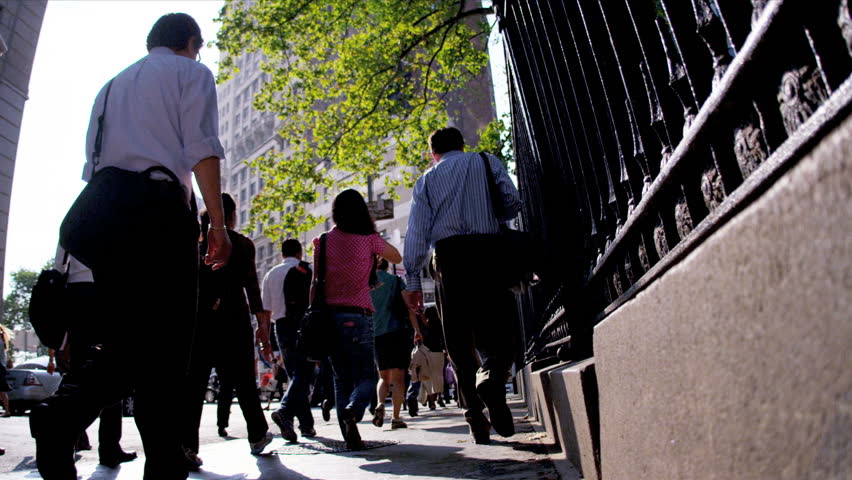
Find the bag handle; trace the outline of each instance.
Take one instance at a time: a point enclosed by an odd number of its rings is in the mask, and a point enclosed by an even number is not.
[[[327,234],[323,233],[320,237],[319,242],[319,247],[317,258],[317,277],[313,299],[311,303],[311,308],[324,305],[325,303],[325,286],[326,264],[326,255],[327,257],[326,246]]]
[[[113,78],[107,84],[102,114],[97,118],[98,128],[95,139],[94,150],[92,154],[92,161],[93,165],[92,174],[93,176],[99,163],[103,140],[103,130],[106,110],[111,86],[115,78]]]
[[[503,228],[505,225],[504,221],[500,219],[505,217],[505,208],[501,201],[499,203],[500,193],[496,183],[495,178],[488,159],[484,152],[480,152],[479,154],[483,162],[488,184],[489,195],[492,211],[498,223]]]

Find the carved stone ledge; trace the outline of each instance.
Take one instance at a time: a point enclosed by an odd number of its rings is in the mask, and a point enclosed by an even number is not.
[[[705,204],[709,211],[713,211],[725,198],[721,175],[720,176],[714,165],[702,173],[701,186],[702,194]]]
[[[694,228],[694,224],[685,199],[681,199],[675,206],[675,217],[678,233],[681,240],[685,239]]]
[[[817,69],[808,65],[787,71],[783,75],[777,96],[784,125],[788,135],[792,135],[816,110],[829,96],[826,88]]]
[[[765,144],[761,129],[753,124],[748,123],[734,129],[734,147],[736,159],[744,178],[748,177],[768,156],[768,150]]]

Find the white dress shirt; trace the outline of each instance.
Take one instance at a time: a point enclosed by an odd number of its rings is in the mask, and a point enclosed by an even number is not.
[[[74,257],[69,254],[68,259],[69,276],[67,282],[70,283],[76,283],[93,282],[93,275],[90,269],[80,262]],[[58,246],[55,258],[55,269],[61,272],[64,272],[66,268],[65,259],[65,250],[60,246]]]
[[[264,306],[271,311],[271,317],[273,321],[282,318],[286,315],[286,304],[283,292],[284,281],[289,270],[299,264],[300,260],[294,257],[286,257],[280,264],[272,268],[265,276],[262,283],[262,301]]]
[[[97,169],[113,166],[132,171],[142,171],[153,166],[163,166],[172,171],[180,180],[187,192],[191,191],[191,170],[199,161],[211,156],[224,159],[224,149],[218,137],[218,112],[215,82],[211,71],[203,64],[176,54],[167,47],[157,47],[150,50],[149,54],[117,75],[112,83],[104,122],[102,148]],[[87,161],[83,174],[83,180],[89,180],[93,172],[92,156],[98,127],[97,119],[103,113],[106,85],[96,97],[91,116],[86,142]]]

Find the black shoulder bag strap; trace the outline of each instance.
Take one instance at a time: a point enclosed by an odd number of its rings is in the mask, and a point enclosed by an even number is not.
[[[317,263],[316,267],[317,271],[317,277],[315,286],[314,295],[311,305],[312,308],[325,305],[325,286],[326,264],[326,256],[327,258],[326,246],[327,234],[323,233],[320,237],[317,258]]]
[[[94,149],[92,155],[92,161],[93,165],[92,172],[93,177],[99,163],[103,140],[103,130],[106,110],[111,86],[115,78],[113,78],[107,84],[102,113],[97,120],[98,124],[98,128],[95,139]]]
[[[502,231],[503,230],[508,228],[502,219],[505,217],[505,208],[502,202],[500,201],[501,197],[499,190],[496,184],[495,178],[488,159],[484,152],[480,152],[480,156],[483,162],[488,184],[489,195],[493,213]]]

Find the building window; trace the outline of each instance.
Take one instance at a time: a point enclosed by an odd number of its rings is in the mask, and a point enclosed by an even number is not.
[[[240,175],[240,181],[241,183],[245,183],[247,176],[247,168],[246,170],[245,168],[241,170]]]
[[[238,185],[238,179],[237,175],[235,175],[231,177],[231,189],[235,191],[237,189]]]
[[[241,226],[245,224],[247,221],[247,212],[248,211],[244,210],[240,212],[240,224]]]
[[[247,198],[246,191],[246,190],[247,189],[243,188],[240,193],[240,201],[241,203],[245,203]]]
[[[250,187],[249,194],[252,198],[256,193],[256,185],[254,182],[250,184]]]

